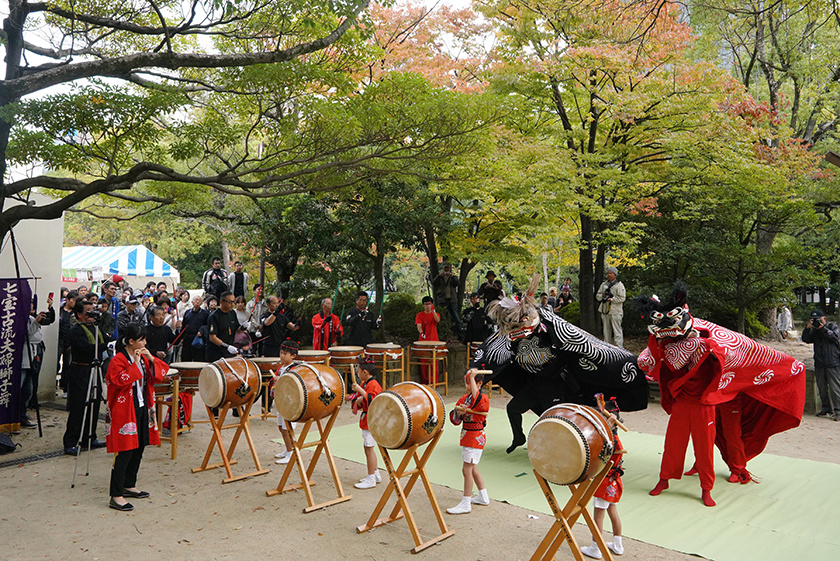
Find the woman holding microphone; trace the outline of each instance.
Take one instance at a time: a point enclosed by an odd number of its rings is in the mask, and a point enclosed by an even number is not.
[[[132,323],[124,332],[120,332],[116,346],[117,354],[111,359],[106,376],[108,412],[107,451],[115,454],[111,474],[109,507],[121,511],[131,511],[134,507],[125,498],[149,498],[149,493],[136,488],[136,479],[145,446],[159,444],[160,440],[154,412],[154,384],[162,382],[168,370],[167,364],[152,355],[146,347],[145,329]]]

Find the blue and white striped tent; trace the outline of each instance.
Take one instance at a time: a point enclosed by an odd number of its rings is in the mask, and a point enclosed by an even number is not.
[[[62,277],[81,277],[83,273],[92,272],[104,275],[112,275],[116,274],[126,277],[131,276],[147,278],[165,278],[180,283],[180,275],[177,270],[144,246],[140,245],[108,247],[88,246],[63,247],[62,266]]]

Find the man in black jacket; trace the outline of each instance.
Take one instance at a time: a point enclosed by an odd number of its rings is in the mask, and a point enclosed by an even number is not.
[[[68,369],[68,403],[69,413],[63,441],[66,454],[73,455],[77,453],[76,445],[81,441],[82,448],[87,446],[87,437],[91,437],[90,448],[100,448],[105,446],[105,442],[96,439],[96,423],[98,419],[101,397],[96,390],[97,386],[96,379],[91,382],[90,377],[95,375],[94,361],[98,359],[95,352],[97,344],[100,356],[110,341],[110,337],[94,327],[94,321],[88,315],[93,309],[93,303],[85,301],[78,301],[73,309],[77,322],[69,331],[69,343],[72,358]],[[86,403],[89,384],[91,384],[90,404]],[[83,417],[86,417],[85,422],[89,430],[83,426]]]
[[[823,312],[818,309],[811,312],[809,322],[802,334],[802,341],[808,343],[813,343],[815,374],[821,404],[821,408],[817,415],[819,417],[832,417],[834,421],[840,421],[840,327],[834,323],[828,323]]]
[[[373,313],[367,309],[368,297],[367,292],[361,291],[357,293],[355,302],[356,306],[347,313],[344,320],[345,325],[351,330],[347,342],[348,345],[365,347],[373,341],[372,330],[379,329],[380,322]]]

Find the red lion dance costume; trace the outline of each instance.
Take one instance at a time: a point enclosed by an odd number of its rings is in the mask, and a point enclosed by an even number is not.
[[[730,482],[748,483],[752,478],[746,467],[747,462],[763,451],[770,436],[799,425],[804,407],[805,393],[805,366],[798,360],[754,341],[743,335],[704,320],[693,318],[688,311],[686,287],[678,283],[669,302],[663,303],[656,298],[639,297],[636,301],[642,316],[651,322],[648,347],[639,357],[638,366],[659,382],[662,406],[670,416],[666,434],[659,482],[650,494],[656,496],[668,487],[668,480],[681,478],[689,436],[692,441],[695,454],[695,465],[687,474],[699,473],[703,501],[706,506],[716,506],[710,494],[714,483],[713,443],[717,445],[731,472]]]

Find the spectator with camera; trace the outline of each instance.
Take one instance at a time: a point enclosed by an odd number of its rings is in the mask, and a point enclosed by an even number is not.
[[[36,404],[37,400],[35,396],[37,392],[39,375],[42,365],[43,356],[45,348],[44,341],[44,336],[41,330],[42,326],[52,324],[55,320],[55,311],[52,305],[52,293],[47,300],[47,312],[36,312],[36,298],[32,299],[30,317],[28,318],[27,337],[28,346],[24,349],[21,366],[20,426],[28,428],[35,428],[36,424],[32,422],[26,414],[27,408],[31,402]]]
[[[626,291],[622,282],[617,279],[618,269],[612,266],[607,269],[606,279],[600,286],[596,295],[603,326],[603,337],[604,341],[623,348],[623,331],[622,327],[623,313],[623,304],[626,299]]]
[[[470,305],[463,310],[462,317],[465,328],[463,341],[467,346],[472,342],[483,342],[490,332],[489,327],[489,321],[480,302],[479,295],[474,292],[470,294]]]
[[[99,359],[96,355],[96,347],[102,353],[111,339],[109,335],[102,332],[96,325],[102,316],[89,301],[78,301],[74,308],[74,315],[77,323],[69,330],[69,343],[71,351],[71,361],[67,370],[68,405],[69,413],[63,440],[65,454],[74,455],[78,453],[77,444],[86,447],[90,438],[90,448],[100,448],[105,446],[105,442],[96,439],[96,424],[98,420],[101,397],[99,393],[102,389],[97,379],[91,380],[91,376],[96,376]],[[83,418],[87,420],[89,431],[83,426]],[[89,385],[91,390],[89,403],[88,398]]]
[[[820,310],[813,310],[810,315],[810,319],[802,334],[802,342],[813,344],[815,377],[821,404],[817,417],[829,417],[836,421],[840,421],[840,328],[836,323],[828,322],[824,313]]]

